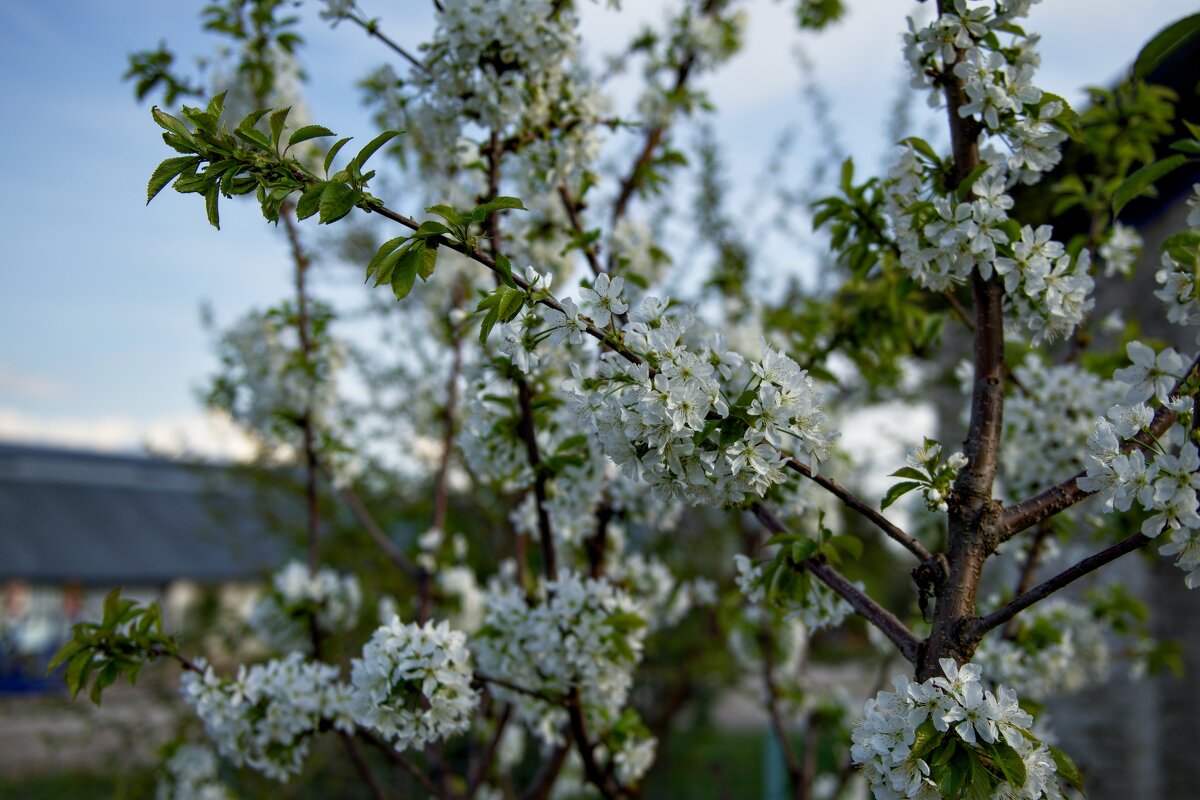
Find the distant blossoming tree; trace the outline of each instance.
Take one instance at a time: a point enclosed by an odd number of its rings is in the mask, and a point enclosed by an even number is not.
[[[410,49],[354,2],[327,0],[319,8],[332,25],[354,26],[395,57],[363,84],[385,131],[358,148],[309,118],[297,95],[300,39],[283,0],[233,0],[206,8],[206,26],[237,44],[218,72],[229,90],[176,114],[152,110],[171,155],[152,172],[149,200],[166,187],[201,195],[213,226],[222,199],[249,194],[288,235],[296,276],[296,295],[277,308],[248,316],[219,338],[222,368],[210,395],[276,459],[301,465],[309,559],[284,566],[256,605],[250,626],[278,657],[228,671],[185,655],[151,608],[110,596],[102,622],[82,624],[58,657],[72,690],[101,690],[151,659],[169,657],[184,665],[183,692],[222,758],[285,781],[301,773],[315,738],[335,733],[374,796],[391,797],[394,769],[438,799],[638,796],[686,692],[639,698],[640,666],[656,641],[684,642],[674,679],[728,687],[750,673],[783,751],[793,797],[850,797],[859,774],[877,798],[1059,798],[1083,785],[1072,759],[1048,744],[1033,701],[1103,681],[1110,667],[1109,626],[1134,603],[1116,588],[1083,601],[1046,597],[1131,551],[1154,544],[1180,567],[1189,588],[1200,582],[1200,459],[1194,409],[1200,361],[1136,338],[1094,314],[1094,284],[1131,275],[1141,240],[1117,219],[1127,203],[1200,152],[1200,129],[1188,125],[1170,157],[1156,161],[1154,145],[1172,134],[1170,95],[1143,78],[1179,40],[1196,34],[1196,16],[1178,23],[1144,49],[1131,79],[1080,113],[1036,85],[1037,37],[1022,27],[1033,0],[944,0],[903,36],[913,89],[946,112],[948,150],[914,137],[901,140],[887,175],[856,184],[848,161],[836,193],[812,205],[813,224],[829,233],[827,289],[754,299],[746,279],[755,244],[721,205],[717,155],[702,134],[693,223],[703,251],[717,254],[704,289],[685,301],[662,294],[669,275],[698,269],[668,219],[689,162],[674,133],[711,109],[697,82],[739,51],[747,12],[734,0],[680,0],[662,27],[641,32],[609,68],[640,64],[644,86],[635,107],[615,112],[604,74],[585,64],[577,3],[567,0],[433,0],[431,39]],[[923,438],[879,504],[863,498],[833,425],[853,423],[855,397],[887,395],[934,374],[940,351],[969,340],[962,450]],[[401,302],[378,304],[383,347],[334,339],[338,311],[310,297],[306,220],[347,224],[342,250],[363,253],[366,278]],[[909,669],[855,712],[804,686],[801,665],[813,634],[858,618]],[[1184,230],[1166,240],[1157,277],[1171,323],[1200,323],[1200,186]],[[344,504],[392,577],[364,588],[354,573],[367,565],[322,552],[323,500]],[[373,511],[397,449],[430,517],[420,536],[394,538]],[[185,746],[166,763],[162,797],[228,797],[211,753]],[[197,91],[162,50],[132,57],[140,97],[163,89],[168,104]],[[456,531],[455,502],[504,509],[483,540]],[[799,25],[820,29],[842,14],[838,0],[793,2]],[[1090,168],[1036,189],[1071,142],[1092,156]],[[717,552],[721,565],[706,572],[667,552]],[[733,657],[707,678],[702,652],[726,646]],[[816,759],[816,736],[837,740],[841,764]],[[1074,208],[1091,222],[1076,233],[1055,217]],[[402,213],[392,194],[429,207],[423,220]],[[882,512],[907,494],[920,499],[902,519]],[[1081,509],[1106,521],[1093,538],[1084,532]],[[411,455],[431,442],[436,456],[426,472]],[[1019,576],[1015,588],[999,587],[997,563]],[[806,733],[800,750],[787,735],[797,725]],[[346,389],[352,368],[368,391]],[[1165,657],[1142,641],[1141,658]]]

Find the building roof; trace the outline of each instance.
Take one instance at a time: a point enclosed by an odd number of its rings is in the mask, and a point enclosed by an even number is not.
[[[281,562],[286,549],[283,537],[269,533],[253,489],[238,483],[228,468],[181,463],[163,459],[0,444],[0,580],[22,578],[37,582],[78,582],[86,584],[158,584],[181,578],[210,582],[256,577]]]

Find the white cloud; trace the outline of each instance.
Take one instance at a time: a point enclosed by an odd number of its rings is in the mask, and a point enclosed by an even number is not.
[[[0,394],[6,394],[22,400],[44,401],[61,399],[68,394],[67,386],[62,382],[54,378],[41,375],[18,372],[0,364]]]
[[[69,416],[34,415],[10,408],[0,408],[0,439],[13,443],[66,447],[105,451],[128,452],[150,451],[176,456],[193,456],[226,460],[246,460],[254,454],[254,444],[225,418],[216,414],[201,412],[144,418],[127,415]]]

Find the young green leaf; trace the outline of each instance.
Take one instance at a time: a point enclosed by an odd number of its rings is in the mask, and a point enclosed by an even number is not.
[[[409,239],[402,236],[390,240],[381,245],[376,254],[372,259],[367,268],[365,280],[369,280],[374,274],[376,278],[375,287],[385,282],[390,283],[392,271],[400,254],[394,252]]]
[[[364,146],[350,163],[349,169],[353,169],[361,171],[368,159],[380,148],[393,138],[401,133],[400,131],[385,131],[377,136]]]
[[[436,266],[437,252],[437,248],[436,243],[432,246],[422,243],[422,258],[418,266],[418,274],[423,281],[427,281],[433,274]]]
[[[922,484],[914,482],[901,482],[889,488],[880,503],[880,509],[884,510],[897,501],[900,497],[909,492],[922,486]]]
[[[219,185],[214,181],[211,186],[205,191],[206,211],[208,220],[213,226],[219,230],[219,214],[218,210],[219,194]]]
[[[421,241],[415,241],[399,255],[391,281],[391,285],[397,299],[402,300],[409,294],[415,282],[418,271],[424,260],[425,243]]]
[[[474,222],[482,222],[490,215],[504,209],[510,209],[527,210],[520,199],[512,197],[499,196],[484,204],[476,207],[470,214],[470,220]]]
[[[319,203],[319,223],[328,224],[336,221],[347,215],[361,198],[360,194],[348,184],[337,182],[328,182],[323,190]]]
[[[1117,217],[1125,206],[1133,199],[1141,194],[1156,182],[1184,164],[1189,160],[1184,154],[1176,154],[1143,167],[1127,177],[1117,188],[1113,194],[1112,201],[1113,217]]]
[[[278,151],[281,140],[282,134],[286,126],[286,119],[290,111],[290,107],[279,109],[271,113],[269,121],[269,126],[271,131],[272,143],[275,150]]]
[[[1085,790],[1083,775],[1071,757],[1060,749],[1054,746],[1049,746],[1049,750],[1055,763],[1058,776],[1067,782],[1067,784],[1082,794]]]
[[[190,156],[181,156],[166,159],[155,169],[149,181],[147,189],[147,205],[169,183],[182,173],[194,173],[195,169],[201,162],[200,157]]]
[[[318,138],[337,135],[324,126],[314,124],[303,126],[295,131],[289,136],[288,149],[298,144]]]
[[[303,220],[312,216],[319,211],[320,202],[327,183],[323,182],[312,185],[302,193],[300,198],[297,202],[295,212],[298,219]]]
[[[327,175],[334,159],[337,154],[353,137],[345,137],[335,143],[326,154],[323,167],[324,171]]]

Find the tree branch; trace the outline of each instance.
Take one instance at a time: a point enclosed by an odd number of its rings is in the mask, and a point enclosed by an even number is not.
[[[497,723],[495,732],[490,741],[482,758],[478,763],[474,770],[470,770],[468,786],[463,800],[473,800],[484,780],[497,755],[501,741],[512,713],[512,704],[506,704]]]
[[[376,800],[389,800],[390,796],[381,783],[364,757],[354,738],[343,731],[340,735],[341,740],[355,768],[369,787]]]
[[[322,465],[322,471],[327,480],[333,485],[339,497],[345,502],[361,525],[384,555],[409,576],[415,579],[420,571],[386,535],[365,507],[361,500],[349,485],[338,485],[328,467]]]
[[[1082,501],[1093,494],[1080,488],[1077,481],[1087,473],[1082,472],[1032,497],[1004,509],[1001,518],[1000,541],[1006,541],[1032,526]],[[1163,435],[1177,420],[1178,415],[1161,405],[1157,410],[1149,427],[1149,433],[1143,431],[1121,445],[1122,452],[1131,452],[1135,447],[1151,445],[1153,439]],[[1200,355],[1193,362],[1183,379],[1175,385],[1172,394],[1178,394],[1185,385],[1200,376]]]
[[[383,753],[386,758],[393,763],[398,765],[418,782],[426,792],[440,800],[450,800],[448,794],[439,787],[421,770],[387,742],[373,734],[360,731],[358,735]]]
[[[890,521],[880,512],[834,480],[789,457],[787,466],[821,486],[838,498],[848,508],[864,517],[890,538],[902,546],[923,562],[931,558],[932,554],[919,542]]]
[[[807,570],[850,604],[856,612],[883,633],[909,662],[916,664],[919,647],[919,641],[897,617],[851,583],[835,569],[822,561],[810,558],[793,566],[798,570]],[[777,534],[789,534],[789,530],[762,503],[755,503],[751,507],[755,515],[766,528]]]
[[[774,665],[773,642],[768,629],[765,625],[758,632],[759,645],[762,652],[762,676],[767,695],[767,707],[771,726],[783,754],[786,768],[792,788],[793,797],[798,797],[805,783],[805,773],[803,764],[793,749],[784,719],[779,706],[779,697],[780,693],[773,676]]]
[[[976,641],[989,631],[1005,623],[1021,611],[1071,583],[1128,553],[1147,545],[1153,540],[1141,533],[1137,533],[1085,559],[1026,592],[992,613],[967,623],[966,635]]]

